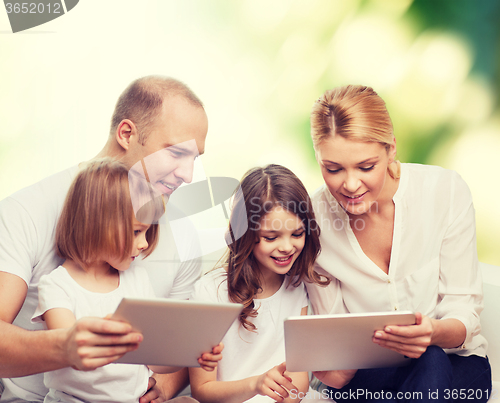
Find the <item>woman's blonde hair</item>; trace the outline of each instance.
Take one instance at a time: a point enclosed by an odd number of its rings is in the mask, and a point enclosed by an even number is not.
[[[55,241],[56,252],[63,258],[73,260],[84,269],[97,262],[105,256],[115,256],[123,259],[128,256],[133,244],[133,223],[134,211],[131,199],[131,188],[134,193],[145,193],[144,197],[151,194],[146,184],[139,185],[137,181],[130,181],[134,186],[129,186],[129,170],[123,163],[109,158],[104,158],[91,161],[77,175],[68,192],[62,212],[57,224]],[[164,204],[161,197],[152,198],[135,214],[139,222],[146,223],[157,222],[164,211]],[[154,223],[149,228],[146,233],[148,248],[143,251],[147,257],[155,248],[158,241],[159,231],[158,225]]]
[[[346,139],[361,142],[376,142],[385,146],[388,151],[394,141],[393,126],[384,101],[371,87],[356,85],[348,85],[327,91],[314,103],[311,113],[311,135],[313,143],[315,149],[324,141],[333,136],[338,135]],[[390,164],[388,168],[389,175],[396,179],[400,177],[399,164]]]

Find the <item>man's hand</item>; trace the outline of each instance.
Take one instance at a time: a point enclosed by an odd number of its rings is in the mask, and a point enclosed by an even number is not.
[[[63,353],[67,359],[68,365],[76,369],[86,371],[94,369],[108,364],[116,360],[128,352],[137,349],[139,344],[143,338],[142,334],[133,331],[129,324],[112,320],[88,317],[78,320],[71,328],[67,329],[65,339],[63,343],[64,349]]]
[[[165,401],[165,399],[160,397],[160,393],[157,387],[156,386],[156,380],[152,377],[149,378],[149,379],[147,392],[139,399],[139,403],[161,403]]]

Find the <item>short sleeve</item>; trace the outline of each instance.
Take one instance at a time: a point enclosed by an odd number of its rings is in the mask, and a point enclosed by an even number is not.
[[[32,318],[32,322],[36,323],[39,322],[43,322],[42,315],[50,309],[59,308],[66,308],[73,312],[74,312],[74,302],[67,287],[64,287],[63,282],[59,280],[52,274],[42,276],[38,288],[38,305]]]
[[[0,201],[0,271],[13,274],[22,278],[29,286],[32,274],[32,269],[35,264],[36,257],[35,252],[37,249],[37,242],[35,226],[28,212],[15,200],[10,197]]]

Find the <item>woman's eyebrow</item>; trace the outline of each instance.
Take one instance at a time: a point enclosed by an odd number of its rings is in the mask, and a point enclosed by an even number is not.
[[[378,156],[374,156],[374,157],[369,158],[362,161],[357,164],[360,165],[365,163],[378,161],[379,157]]]
[[[358,165],[360,165],[368,162],[372,162],[378,161],[379,157],[378,156],[374,156],[359,162],[355,164]],[[327,163],[341,166],[343,164],[329,160],[322,160],[323,163]]]

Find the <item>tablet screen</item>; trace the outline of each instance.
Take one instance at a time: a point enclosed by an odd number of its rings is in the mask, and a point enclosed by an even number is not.
[[[204,352],[208,352],[220,342],[233,322],[238,316],[243,306],[239,304],[229,303],[211,303],[196,301],[165,299],[140,299],[124,298],[111,318],[130,323],[134,329],[141,332],[144,338],[137,350],[128,353],[115,362],[125,363],[193,367],[199,366],[197,359]]]

